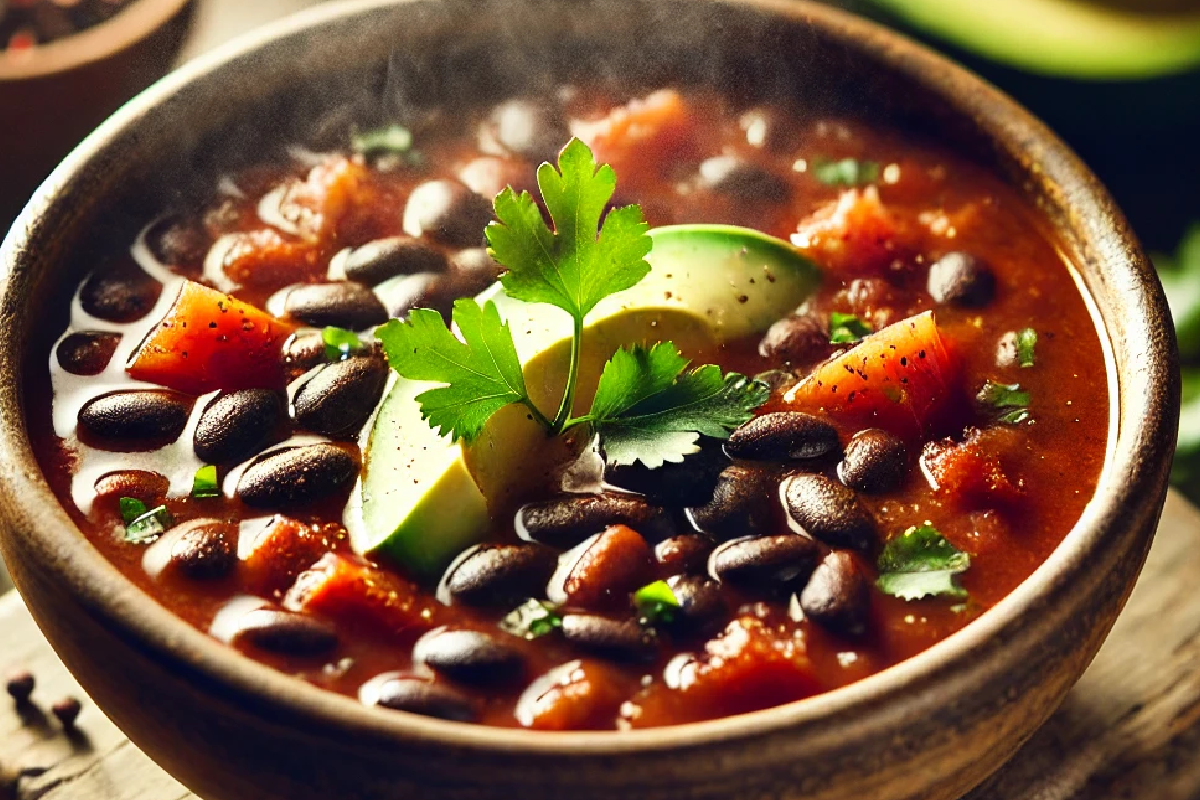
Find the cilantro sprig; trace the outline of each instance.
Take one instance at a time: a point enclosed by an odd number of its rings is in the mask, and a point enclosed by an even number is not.
[[[765,384],[735,373],[724,374],[715,364],[695,367],[669,342],[620,348],[605,365],[589,412],[573,418],[587,314],[607,297],[634,286],[649,273],[650,230],[637,204],[606,211],[616,188],[616,176],[610,165],[597,166],[588,146],[573,138],[559,156],[557,168],[544,162],[537,173],[543,204],[554,222],[551,229],[531,194],[506,188],[494,200],[496,219],[484,230],[494,258],[508,270],[500,280],[507,294],[521,301],[551,305],[572,317],[572,334],[566,385],[555,411],[539,409],[529,395],[511,331],[494,303],[462,298],[453,305],[453,331],[436,311],[414,310],[405,321],[394,320],[376,331],[393,369],[404,378],[445,384],[418,395],[422,415],[440,434],[471,442],[497,410],[512,404],[524,405],[550,436],[587,424],[599,435],[609,463],[627,465],[639,460],[653,468],[696,452],[700,435],[725,438],[770,396]]]
[[[968,593],[957,584],[957,577],[970,567],[970,556],[954,547],[932,526],[927,524],[910,528],[887,542],[878,560],[879,576],[875,585],[884,593],[910,601],[930,596],[966,597]]]
[[[998,421],[1004,424],[1015,425],[1027,422],[1033,418],[1029,409],[1031,399],[1030,393],[1021,389],[1020,384],[1005,384],[987,380],[976,396],[977,402],[993,413]]]

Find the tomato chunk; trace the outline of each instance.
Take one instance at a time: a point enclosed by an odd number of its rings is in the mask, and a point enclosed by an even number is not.
[[[846,422],[880,427],[908,438],[928,431],[945,420],[938,414],[948,407],[948,401],[957,389],[957,367],[938,330],[932,312],[925,312],[893,324],[869,336],[857,345],[823,363],[785,395],[785,403],[796,410],[819,410]]]
[[[183,284],[177,299],[165,316],[143,341],[127,369],[131,377],[193,394],[201,394],[215,389],[280,388],[285,384],[280,353],[284,342],[293,331],[293,327],[246,303],[200,284],[188,281]]]
[[[382,570],[356,558],[330,553],[299,576],[284,598],[283,605],[288,609],[354,625],[361,624],[381,631],[395,633],[419,633],[436,626],[437,604],[419,591],[417,587],[393,573]]]
[[[804,698],[821,690],[803,640],[778,634],[761,620],[751,617],[743,617],[732,621],[722,634],[705,645],[705,654],[695,657],[680,656],[668,665],[665,683],[656,682],[638,695],[626,711],[625,721],[633,727],[651,727],[745,713]]]
[[[653,171],[645,165],[661,164],[665,168],[677,159],[694,155],[699,152],[695,137],[698,127],[688,102],[675,90],[660,90],[613,109],[607,116],[600,120],[574,123],[573,131],[591,147],[597,163],[609,163],[621,178],[622,189],[626,191],[637,188],[639,180],[654,181]]]
[[[256,534],[241,558],[243,579],[259,593],[268,594],[288,588],[299,574],[314,564],[335,546],[335,526],[310,525],[289,517],[276,515]]]
[[[1003,466],[1000,454],[1005,445],[1007,431],[999,429],[986,431],[973,429],[962,443],[945,440],[928,443],[920,456],[922,470],[931,486],[938,493],[948,497],[960,506],[970,508],[992,508],[1011,505],[1021,498],[1021,488],[1010,479]]]
[[[792,243],[830,273],[846,276],[860,276],[866,273],[881,273],[895,261],[904,257],[914,249],[914,231],[884,206],[874,186],[863,189],[851,189],[844,192],[831,204],[818,210],[800,223],[791,238]]]

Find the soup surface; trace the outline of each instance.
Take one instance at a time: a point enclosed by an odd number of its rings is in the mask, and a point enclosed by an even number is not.
[[[352,133],[343,152],[290,151],[291,158],[214,178],[212,196],[151,220],[130,247],[106,254],[75,292],[69,328],[27,379],[26,407],[35,449],[53,489],[96,547],[147,594],[191,624],[277,668],[369,704],[456,720],[548,730],[636,728],[710,719],[769,707],[849,684],[914,655],[965,626],[1027,578],[1068,533],[1093,493],[1105,453],[1109,408],[1104,356],[1087,305],[1038,215],[996,177],[949,152],[854,120],[805,118],[782,106],[737,107],[717,95],[668,88],[636,99],[576,88],[456,115],[415,114],[401,126]],[[701,437],[682,463],[609,465],[584,435],[547,443],[532,458],[502,460],[505,492],[486,493],[486,522],[451,547],[440,531],[467,529],[474,487],[427,490],[437,503],[409,550],[362,546],[362,477],[384,469],[388,414],[376,411],[394,383],[374,329],[421,306],[440,310],[488,288],[503,271],[483,246],[493,196],[507,185],[537,193],[537,164],[554,158],[572,135],[582,139],[618,176],[614,204],[639,203],[649,224],[730,223],[785,238],[820,279],[812,293],[744,335],[683,350],[686,356],[759,379],[770,396],[729,439]],[[780,303],[777,276],[766,270],[731,306]],[[421,486],[446,466],[417,456],[394,468]],[[431,436],[419,417],[396,429],[396,449]]]

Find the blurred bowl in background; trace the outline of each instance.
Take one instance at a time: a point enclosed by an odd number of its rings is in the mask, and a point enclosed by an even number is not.
[[[36,46],[15,58],[0,56],[0,231],[7,227],[39,183],[81,139],[131,97],[167,72],[179,51],[191,20],[195,0],[136,0],[108,20],[64,38]]]

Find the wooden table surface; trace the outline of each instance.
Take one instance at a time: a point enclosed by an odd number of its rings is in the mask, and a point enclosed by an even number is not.
[[[1174,493],[1169,498],[1154,547],[1132,598],[1098,657],[1055,715],[987,786],[972,793],[967,800],[1195,800],[1200,797],[1200,597],[1200,512]],[[46,712],[51,703],[67,695],[85,697],[36,628],[18,597],[12,593],[0,599],[0,675],[16,668],[29,668],[38,678],[34,709],[22,715],[0,695],[0,800],[190,800],[195,797],[135,748],[99,710],[85,701],[76,735],[66,736],[55,719]]]

